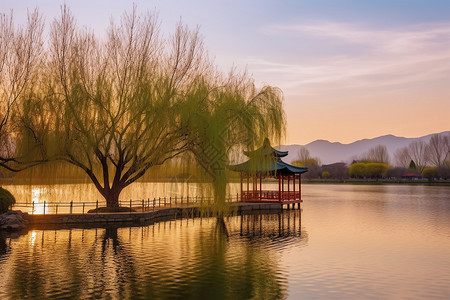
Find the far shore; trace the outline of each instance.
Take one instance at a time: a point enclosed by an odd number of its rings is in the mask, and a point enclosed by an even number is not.
[[[366,185],[391,185],[395,184],[416,185],[437,185],[450,186],[450,180],[421,180],[399,179],[302,179],[302,184],[343,184]]]

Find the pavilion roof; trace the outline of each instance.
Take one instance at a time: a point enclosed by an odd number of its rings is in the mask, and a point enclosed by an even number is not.
[[[268,138],[265,138],[263,145],[259,148],[255,150],[251,151],[244,151],[244,154],[249,157],[272,156],[277,157],[284,157],[288,155],[288,151],[281,151],[276,149],[272,147]]]
[[[279,159],[280,158],[266,162],[262,161],[259,163],[254,161],[253,162],[254,158],[250,158],[249,160],[243,163],[229,166],[230,170],[238,172],[251,173],[260,173],[273,175],[279,172],[282,174],[300,174],[304,173],[308,171],[308,167],[299,167],[288,164]]]
[[[240,164],[227,166],[229,169],[236,172],[253,173],[272,175],[279,172],[282,174],[299,174],[307,172],[309,168],[303,167],[299,167],[291,165],[282,161],[280,158],[288,155],[288,151],[280,151],[275,149],[271,147],[269,140],[266,138],[264,142],[263,146],[253,151],[244,152],[244,154],[248,156],[249,160]]]

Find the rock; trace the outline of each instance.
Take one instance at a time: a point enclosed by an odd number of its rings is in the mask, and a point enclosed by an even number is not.
[[[3,214],[0,214],[0,231],[1,229],[8,230],[19,230],[24,229],[28,225],[28,221],[24,219],[23,214],[21,211],[9,211]]]

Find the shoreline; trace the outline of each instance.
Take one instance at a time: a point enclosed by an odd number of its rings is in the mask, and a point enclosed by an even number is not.
[[[381,179],[378,180],[374,179],[323,179],[302,179],[302,184],[337,184],[360,185],[417,185],[440,186],[450,186],[450,180],[436,180],[432,181],[426,180],[415,180]]]
[[[24,213],[24,219],[29,222],[25,230],[32,229],[43,226],[76,228],[80,227],[99,228],[106,226],[117,225],[121,224],[125,226],[143,226],[171,219],[199,217],[212,217],[218,215],[209,208],[192,206],[190,207],[185,207],[167,208],[148,212],[118,213],[66,214],[60,214],[32,215]],[[258,212],[279,212],[284,210],[283,205],[279,203],[238,203],[231,205],[229,215],[233,215],[250,214]]]

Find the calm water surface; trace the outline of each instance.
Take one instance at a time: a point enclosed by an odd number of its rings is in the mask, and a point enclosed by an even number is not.
[[[94,298],[121,299],[126,298],[285,299],[449,299],[450,293],[450,188],[430,186],[363,186],[341,185],[303,185],[303,211],[287,211],[282,214],[239,216],[222,219],[212,218],[175,220],[139,227],[57,230],[32,230],[18,237],[0,235],[0,299],[53,298]]]

